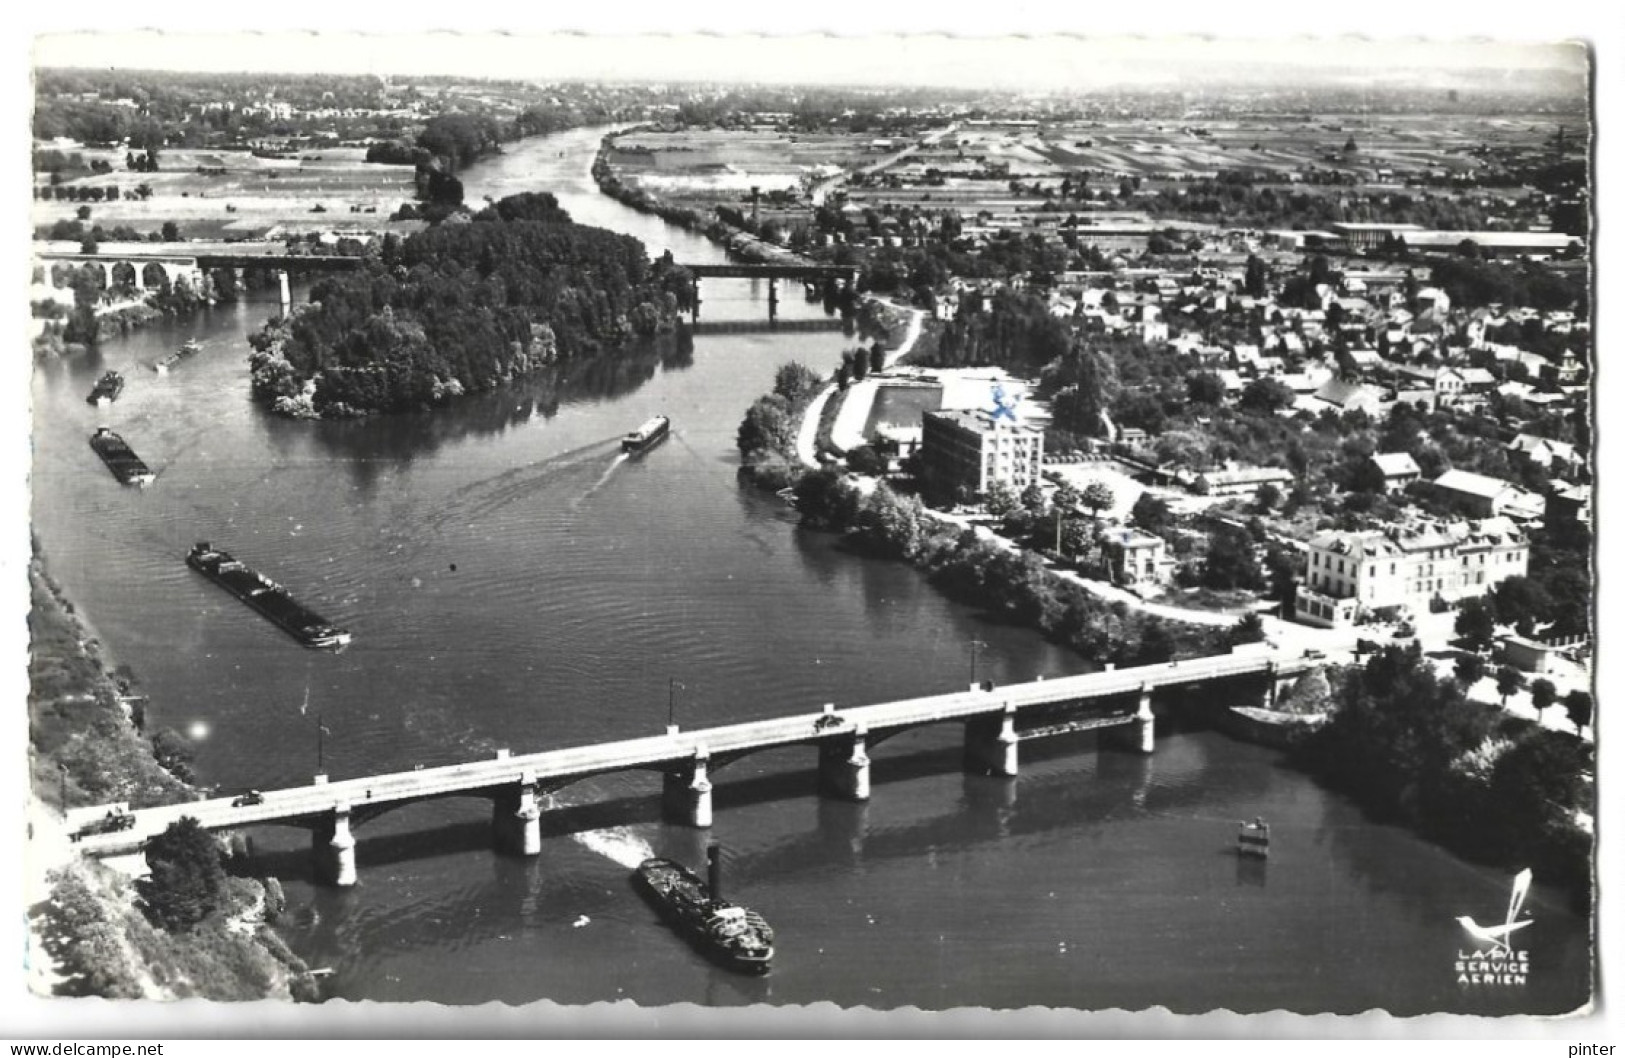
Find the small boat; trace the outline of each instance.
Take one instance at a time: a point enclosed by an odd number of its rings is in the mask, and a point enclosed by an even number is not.
[[[670,419],[664,416],[656,416],[643,423],[638,429],[626,435],[622,441],[623,452],[639,452],[647,450],[668,435],[670,428]]]
[[[250,606],[308,648],[345,647],[351,640],[351,633],[330,623],[294,600],[285,588],[233,558],[227,551],[213,548],[207,541],[195,545],[187,557],[187,564]]]
[[[89,443],[120,482],[126,485],[146,486],[154,481],[156,476],[121,437],[106,427],[101,427],[91,437]]]
[[[1269,857],[1270,833],[1269,825],[1259,816],[1251,823],[1243,822],[1239,825],[1238,838],[1238,854],[1245,856]]]
[[[165,374],[176,364],[202,351],[202,345],[195,340],[188,340],[176,351],[155,362],[152,367],[158,374]]]
[[[121,393],[125,383],[123,376],[118,371],[107,371],[97,382],[86,402],[93,404],[109,403],[117,399]]]
[[[635,883],[672,926],[708,957],[730,969],[757,974],[767,973],[774,953],[772,929],[757,912],[725,900],[721,896],[720,861],[716,844],[709,847],[710,885],[680,863],[664,858],[646,859],[633,874]]]

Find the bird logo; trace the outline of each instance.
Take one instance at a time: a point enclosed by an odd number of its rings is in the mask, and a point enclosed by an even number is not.
[[[1526,867],[1514,879],[1508,906],[1505,922],[1498,925],[1480,925],[1470,916],[1458,916],[1457,921],[1475,940],[1489,945],[1492,953],[1510,955],[1512,948],[1509,939],[1512,933],[1532,923],[1532,918],[1520,918],[1532,881],[1532,871]]]
[[[991,393],[993,405],[991,412],[991,419],[995,422],[1002,417],[1015,424],[1018,420],[1016,409],[1020,399],[1020,395],[1012,396],[1008,395],[1001,383],[995,383],[992,388]]]

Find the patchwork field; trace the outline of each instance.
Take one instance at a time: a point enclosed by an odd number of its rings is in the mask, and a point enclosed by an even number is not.
[[[33,201],[32,218],[36,231],[50,228],[57,220],[74,219],[82,205],[91,208],[90,222],[108,229],[124,224],[144,232],[160,228],[165,221],[175,221],[185,238],[249,238],[277,225],[297,230],[340,227],[365,222],[368,227],[395,227],[383,223],[401,204],[415,200],[413,167],[366,163],[359,147],[305,152],[297,158],[260,158],[246,152],[171,150],[162,153],[158,173],[125,171],[123,155],[116,152],[75,151],[90,159],[103,158],[115,166],[113,173],[83,175],[63,182],[73,186],[119,188],[119,200],[95,202]],[[142,200],[138,190],[145,185],[152,193]]]
[[[765,193],[776,191],[796,192],[813,180],[833,176],[842,169],[873,161],[877,156],[867,150],[867,141],[850,136],[778,133],[773,131],[742,131],[697,129],[678,132],[642,132],[620,137],[609,159],[625,180],[670,200],[713,201],[738,201],[754,187]]]

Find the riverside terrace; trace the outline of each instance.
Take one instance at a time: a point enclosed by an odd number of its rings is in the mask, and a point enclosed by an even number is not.
[[[502,749],[494,759],[329,782],[323,775],[308,786],[269,791],[254,805],[220,798],[131,811],[132,824],[102,833],[85,833],[79,846],[89,855],[108,856],[137,852],[146,840],[186,815],[210,831],[264,824],[290,825],[312,830],[316,877],[336,886],[354,885],[357,875],[353,827],[408,803],[451,796],[483,797],[492,801],[494,842],[499,851],[527,857],[541,853],[539,797],[591,776],[633,770],[655,770],[664,774],[664,814],[669,822],[704,828],[713,822],[710,771],[759,750],[802,743],[818,747],[820,788],[825,796],[866,801],[870,794],[868,747],[909,729],[944,722],[964,723],[966,769],[983,774],[1016,776],[1021,741],[1078,731],[1121,727],[1132,752],[1154,752],[1153,698],[1158,691],[1221,686],[1238,698],[1272,704],[1283,685],[1321,662],[1278,650],[1260,650],[1003,686],[981,685],[962,692],[749,722],[684,732],[673,726],[663,735],[514,756]],[[70,810],[66,823],[73,830],[106,819],[110,806]]]

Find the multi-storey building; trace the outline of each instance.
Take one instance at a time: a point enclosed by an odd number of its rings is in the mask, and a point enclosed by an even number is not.
[[[1471,522],[1424,521],[1359,532],[1326,531],[1309,540],[1305,581],[1297,590],[1296,616],[1306,623],[1332,627],[1351,623],[1364,613],[1393,606],[1421,610],[1437,597],[1449,601],[1483,595],[1508,577],[1527,575],[1528,541],[1508,518],[1492,518]]]
[[[1043,431],[1003,420],[984,411],[954,410],[928,413],[924,416],[921,447],[924,474],[929,486],[941,494],[953,497],[983,496],[994,483],[1003,483],[1019,490],[1040,480],[1043,446]]]

